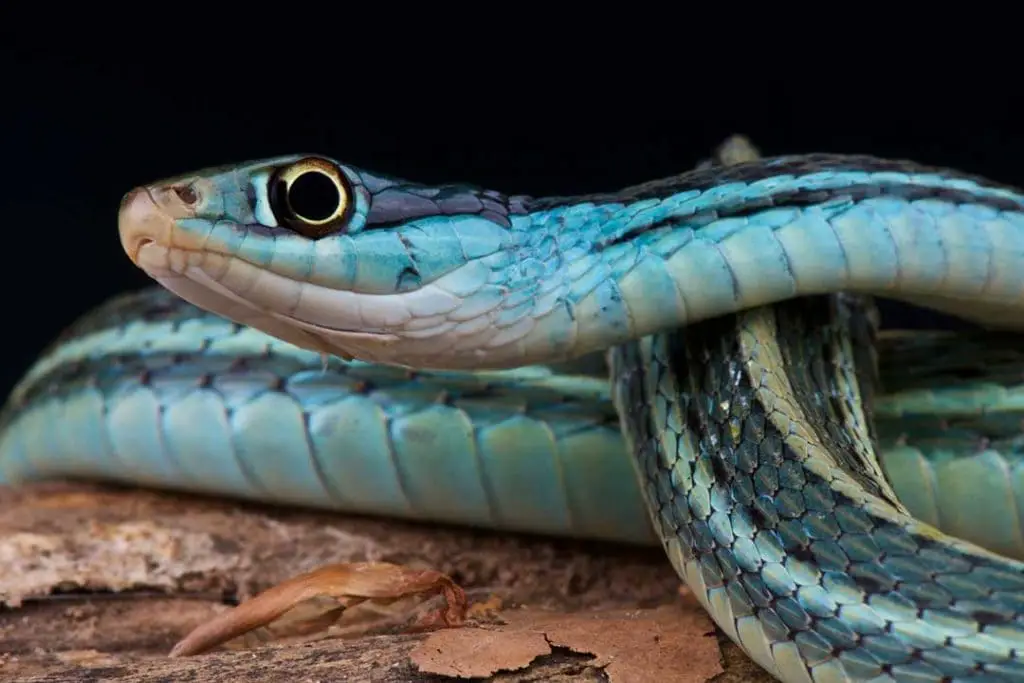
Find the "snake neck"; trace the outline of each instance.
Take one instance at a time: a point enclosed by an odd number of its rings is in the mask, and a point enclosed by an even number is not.
[[[506,248],[465,268],[485,266],[493,300],[475,334],[447,338],[443,345],[425,345],[414,355],[431,364],[484,367],[562,360],[721,315],[803,296],[847,291],[906,300],[994,327],[1020,329],[1024,278],[1016,264],[1024,251],[1024,195],[958,175],[930,173],[890,162],[812,157],[709,169],[680,181],[660,181],[609,195],[524,201],[525,214],[512,217]]]

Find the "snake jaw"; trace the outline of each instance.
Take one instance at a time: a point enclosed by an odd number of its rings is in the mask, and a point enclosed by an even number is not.
[[[262,305],[236,292],[217,279],[216,274],[209,271],[211,266],[210,254],[167,247],[154,241],[140,247],[137,265],[164,288],[192,304],[242,325],[252,327],[300,348],[347,360],[362,359],[394,364],[389,358],[391,348],[400,338],[388,332],[338,329],[298,319],[271,306]]]

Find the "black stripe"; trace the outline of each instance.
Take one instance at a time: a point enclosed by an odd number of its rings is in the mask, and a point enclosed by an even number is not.
[[[522,197],[511,196],[469,184],[447,184],[432,186],[374,174],[361,170],[357,170],[363,185],[370,196],[369,209],[364,229],[378,229],[396,227],[415,219],[433,216],[477,215],[505,228],[511,227],[510,216],[526,214]]]
[[[728,166],[714,165],[612,192],[535,198],[518,195],[509,195],[467,184],[426,185],[358,171],[371,200],[366,229],[396,228],[408,221],[431,216],[477,215],[508,229],[513,216],[587,203],[602,204],[623,204],[652,199],[662,199],[691,190],[705,191],[724,184],[736,182],[750,183],[780,175],[802,176],[825,171],[916,173],[937,173],[951,180],[968,180],[986,188],[1009,190],[1020,195],[1020,190],[979,176],[904,160],[890,160],[858,155],[813,154],[770,158]],[[897,197],[910,200],[935,198],[954,203],[977,203],[998,210],[1024,210],[1024,194],[1015,199],[985,195],[965,189],[894,183],[881,184],[870,183],[827,190],[791,190],[753,198],[738,197],[716,205],[704,215],[686,217],[691,226],[720,218],[744,215],[779,206],[808,206],[841,197],[856,201],[879,196]],[[644,225],[637,230],[648,230],[658,226]],[[616,238],[616,242],[628,239],[630,234]]]
[[[836,367],[838,363],[853,364],[863,404],[866,408],[867,434],[873,438],[874,426],[870,424],[870,402],[874,392],[874,368],[870,358],[870,345],[867,300],[844,295],[826,295],[792,300],[776,307],[776,330],[783,359],[783,369],[794,391],[794,396],[807,418],[807,424],[840,467],[873,495],[887,497],[858,453],[852,436],[843,419],[845,403],[851,399],[848,388],[840,385]],[[845,359],[836,355],[835,351],[843,337],[852,338],[854,353]]]
[[[950,169],[925,165],[905,160],[891,160],[862,155],[813,154],[769,158],[727,166],[712,166],[626,188],[615,192],[574,196],[531,199],[526,205],[530,211],[544,210],[560,206],[584,203],[627,203],[649,199],[660,199],[691,190],[705,191],[717,186],[734,182],[749,183],[780,175],[802,176],[825,171],[919,173],[939,174],[951,179],[972,181],[983,187],[1008,190],[1020,194],[1019,188],[997,183],[983,177]],[[970,192],[953,189],[926,188],[910,185],[881,189],[875,185],[848,187],[836,192],[799,192],[773,195],[771,206],[798,203],[816,203],[838,194],[859,199],[884,192],[888,196],[909,191],[907,198],[935,197],[958,201],[970,200],[1000,209],[1021,209],[1023,201],[979,196]],[[750,204],[750,211],[767,207]]]
[[[884,336],[879,340],[879,365],[881,374],[885,379],[886,393],[926,389],[945,389],[979,384],[1017,387],[1023,383],[1024,353],[1020,334],[1009,332],[974,330],[956,331],[915,331],[912,335]]]

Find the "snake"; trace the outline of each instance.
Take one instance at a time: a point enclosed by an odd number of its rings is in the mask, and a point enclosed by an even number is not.
[[[784,683],[1024,681],[1024,470],[1020,465],[1024,308],[1024,192],[956,170],[870,156],[819,153],[766,157],[738,148],[684,173],[615,191],[545,198],[504,193],[468,184],[423,184],[308,153],[214,167],[139,186],[124,196],[117,216],[121,246],[155,285],[117,296],[74,322],[39,357],[13,389],[0,416],[0,483],[13,484],[52,478],[91,478],[338,511],[657,546],[721,631],[767,672]],[[894,300],[959,318],[964,329],[889,329],[877,301]]]

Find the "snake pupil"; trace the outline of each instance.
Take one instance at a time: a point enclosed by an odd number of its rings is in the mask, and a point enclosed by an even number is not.
[[[302,218],[314,221],[322,221],[331,217],[338,209],[341,198],[337,185],[323,173],[315,171],[311,171],[301,175],[294,180],[288,190],[288,204],[297,218]]]

